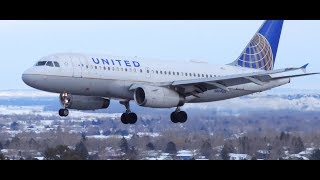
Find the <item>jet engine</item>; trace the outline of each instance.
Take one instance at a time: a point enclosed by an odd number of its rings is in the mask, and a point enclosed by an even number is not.
[[[155,108],[170,108],[174,107],[183,106],[185,102],[185,97],[184,97],[175,91],[171,89],[163,87],[151,86],[143,86],[136,88],[134,92],[134,99],[139,106]]]

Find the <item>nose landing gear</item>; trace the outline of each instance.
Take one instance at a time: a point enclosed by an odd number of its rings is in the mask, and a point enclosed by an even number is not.
[[[59,116],[63,117],[67,117],[69,114],[69,110],[66,108],[70,105],[71,101],[71,96],[72,98],[71,94],[67,93],[68,92],[64,92],[60,94],[60,101],[61,103],[64,107],[64,109],[60,109],[59,112]]]
[[[69,114],[69,110],[67,109],[60,109],[59,112],[59,116],[63,117],[67,117]]]

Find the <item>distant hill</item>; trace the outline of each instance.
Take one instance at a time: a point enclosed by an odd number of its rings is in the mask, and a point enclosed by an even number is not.
[[[288,110],[311,111],[320,111],[320,90],[305,90],[283,89],[276,89],[264,92],[233,99],[216,102],[197,104],[186,104],[183,108],[187,110],[190,113],[198,113],[201,111],[207,111],[231,113],[254,111],[275,110]],[[23,106],[24,108],[33,106],[42,107],[42,111],[56,111],[61,108],[57,94],[34,90],[0,90],[0,105],[1,109],[11,106],[15,107],[15,106],[19,107]],[[172,109],[159,109],[145,108],[138,106],[133,102],[131,104],[134,111],[140,114],[150,114],[154,113],[163,114],[161,113],[167,114],[174,110]],[[125,108],[116,101],[112,101],[110,107],[106,110],[88,111],[91,113],[123,113]]]

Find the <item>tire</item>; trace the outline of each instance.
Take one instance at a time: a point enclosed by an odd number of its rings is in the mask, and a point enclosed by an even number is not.
[[[130,113],[127,115],[129,118],[129,123],[131,124],[135,124],[137,122],[137,118],[138,119],[136,114],[134,113]]]
[[[60,109],[59,112],[59,116],[62,117],[63,117],[63,111],[62,113],[63,109]]]
[[[179,122],[178,117],[178,113],[177,112],[173,112],[173,114],[172,112],[170,117],[172,122],[174,123],[178,123]]]
[[[63,109],[62,113],[63,111],[63,116],[66,117],[69,115],[69,110],[67,109]]]
[[[121,116],[121,122],[124,124],[129,124],[129,117],[127,113],[123,113]]]
[[[179,122],[181,123],[185,123],[187,121],[188,117],[186,112],[184,111],[180,111],[178,115]]]

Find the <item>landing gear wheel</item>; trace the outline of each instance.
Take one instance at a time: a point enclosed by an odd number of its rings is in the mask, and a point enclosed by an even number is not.
[[[134,113],[123,113],[121,117],[121,122],[124,124],[135,124],[137,121],[137,115]]]
[[[135,124],[137,121],[137,115],[134,113],[130,113],[127,115],[129,118],[129,123],[131,124]]]
[[[181,122],[179,123],[184,123],[186,122],[188,117],[186,112],[182,111],[176,112],[176,111],[172,113],[171,114],[171,120],[173,123],[177,123]]]
[[[67,109],[61,109],[59,110],[59,114],[61,117],[65,117],[69,115],[69,110]]]
[[[186,122],[188,117],[186,112],[184,111],[180,111],[178,114],[178,118],[180,123],[185,123]]]
[[[177,116],[178,114],[178,112],[174,112],[172,113],[171,114],[171,121],[174,123],[178,123],[179,121]]]
[[[124,124],[135,124],[137,122],[137,118],[138,119],[136,114],[131,112],[130,107],[129,101],[120,101],[120,104],[124,105],[126,109],[126,112],[121,115],[121,122]]]
[[[129,124],[129,120],[128,115],[127,113],[123,113],[121,116],[121,122],[124,124]]]

